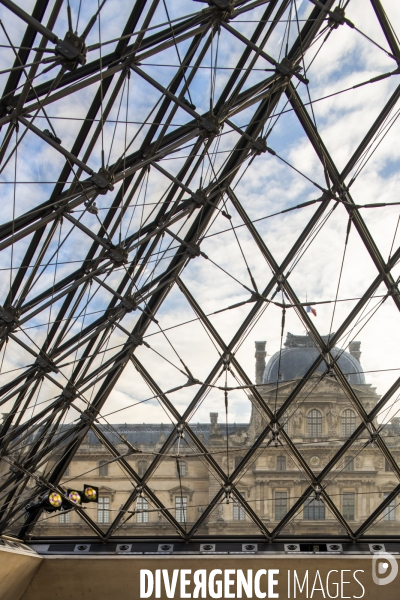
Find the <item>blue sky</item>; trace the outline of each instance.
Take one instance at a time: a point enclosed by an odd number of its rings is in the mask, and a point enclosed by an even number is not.
[[[294,80],[303,102],[312,101],[313,114],[322,138],[338,168],[342,169],[400,81],[398,75],[315,102],[320,99],[397,68],[394,60],[387,55],[388,47],[368,0],[351,0],[345,15],[382,49],[357,31],[342,24],[324,42],[324,36],[307,52],[305,62],[309,86]],[[279,156],[266,153],[244,163],[237,175],[234,191],[251,219],[257,220],[322,195],[318,187],[326,185],[322,165],[284,95],[274,113],[286,110],[278,119],[271,119],[268,144]],[[338,280],[343,256],[348,216],[343,206],[337,206],[294,268],[289,280],[300,300],[318,301],[339,299],[332,322],[333,304],[319,305],[314,323],[322,335],[335,330],[378,274],[355,228],[351,227],[339,289]],[[250,279],[247,264],[260,290],[264,289],[271,277],[271,271],[228,198],[225,205],[232,221],[218,214],[201,246],[210,260],[200,257],[190,261],[181,278],[207,314],[249,298]],[[136,353],[164,391],[186,383],[179,355],[196,378],[203,382],[219,355],[180,290],[174,287],[157,315],[161,329],[175,328],[163,335],[155,323],[149,327],[146,339],[152,348],[141,346]],[[3,220],[25,213],[47,199],[63,164],[65,159],[32,132],[28,132],[1,175],[3,195]],[[349,338],[342,338],[343,348],[355,336],[361,343],[363,369],[370,371],[366,379],[382,395],[397,377],[398,371],[381,371],[399,368],[397,348],[398,311],[390,298],[375,311],[379,298],[368,305],[371,310]],[[104,130],[103,148],[112,165],[123,153],[127,143],[131,153],[139,148],[150,125],[140,126],[144,119],[153,120],[151,110],[160,98],[160,92],[133,72],[121,89]],[[398,201],[399,126],[395,107],[387,134],[382,131],[382,141],[352,185],[351,192],[356,204]],[[90,248],[91,241],[64,218],[42,260],[51,263],[38,278],[29,299],[75,270]],[[132,404],[153,395],[130,363],[104,407],[104,414],[125,409],[109,417],[111,422],[161,422],[168,418],[156,400],[130,408]],[[257,229],[279,264],[317,208],[313,205],[257,222]],[[46,111],[65,148],[70,149],[97,87],[93,85],[49,105]],[[121,235],[132,233],[145,222],[168,189],[171,181],[153,167],[132,197],[131,205],[124,218]],[[270,305],[237,351],[237,358],[250,377],[254,377],[254,340],[266,340],[269,356],[279,349],[281,309]],[[400,242],[396,226],[400,210],[395,206],[360,211],[385,260]],[[215,101],[245,46],[221,27],[215,83]],[[97,22],[87,40],[87,46],[119,36],[127,16],[119,0],[107,0],[99,27]],[[144,61],[140,68],[163,85],[169,85],[179,60],[175,46]],[[25,323],[26,332],[17,334],[26,342],[41,347],[48,329],[46,322],[56,315],[62,301]],[[246,316],[251,304],[209,317],[226,343]],[[200,115],[209,109],[210,71],[202,68],[190,84],[190,97]],[[203,4],[171,1],[160,3],[151,23],[152,27],[166,21],[166,6],[171,19],[202,10]],[[210,154],[218,150],[213,168],[218,173],[239,135],[225,124],[222,137],[211,146]],[[110,293],[94,284],[84,319],[85,326],[98,316],[112,298]],[[233,422],[247,422],[251,406],[243,391],[231,393],[229,418]],[[212,390],[193,416],[194,421],[209,421],[209,411],[224,411],[223,392]],[[3,363],[3,373],[31,363],[30,355],[10,341]],[[260,7],[229,23],[244,35],[251,35],[264,8]],[[14,44],[20,44],[25,27],[2,6],[0,15]],[[286,42],[285,27],[281,23],[263,49],[277,60]],[[176,175],[194,143],[190,139],[186,146],[158,164]],[[245,87],[264,81],[271,66],[260,57]],[[196,389],[192,387],[170,394],[180,411],[187,406]],[[73,216],[97,233],[99,220],[79,206]],[[285,332],[304,333],[304,327],[292,309],[287,311]],[[101,221],[122,183],[117,183],[114,191],[96,199]],[[85,161],[95,171],[101,166],[101,137]],[[0,252],[4,291],[8,287],[11,250]],[[13,245],[12,267],[19,266],[30,238]],[[83,0],[78,31],[83,29],[97,4]],[[384,6],[393,24],[400,22],[400,6],[393,0],[387,0]],[[255,106],[231,117],[236,126],[244,127],[254,114]],[[168,130],[192,120],[189,113],[178,107]],[[77,318],[70,335],[78,332],[82,325],[87,294],[76,309]],[[296,4],[299,20],[308,17],[313,5],[305,0]],[[116,329],[109,340],[110,349],[121,345],[127,336]],[[54,30],[62,38],[68,25],[64,8]],[[58,389],[46,382],[39,393],[45,403]],[[107,276],[107,284],[115,289],[124,273],[122,269]],[[215,61],[217,42],[202,61],[205,68]],[[137,318],[137,312],[125,316],[121,324],[129,331]],[[56,377],[62,383],[71,373],[72,365],[66,365]],[[206,161],[202,183],[211,181],[214,173]],[[2,48],[3,64],[11,64],[12,50]],[[34,123],[42,129],[49,125],[40,111]],[[158,252],[176,244],[167,234]],[[185,54],[191,40],[178,44],[180,58]],[[80,4],[74,0],[71,4],[74,23]],[[295,22],[291,24],[289,47],[297,33]],[[191,184],[192,191],[200,185],[199,172]],[[102,49],[103,55],[116,48],[113,42]],[[149,266],[141,281],[155,275]],[[89,61],[100,56],[97,49],[90,53]],[[41,82],[55,74],[55,69],[37,81]],[[89,400],[96,390],[87,389],[85,397]],[[112,241],[118,244],[119,232],[117,228]],[[29,11],[34,3],[26,2],[23,9]],[[386,293],[383,286],[378,287],[377,296]],[[17,172],[18,186],[11,185]],[[5,373],[3,382],[15,376]],[[86,145],[78,157],[85,158]],[[177,234],[182,223],[171,229]],[[69,419],[78,415],[71,409]],[[59,242],[65,240],[54,257]]]

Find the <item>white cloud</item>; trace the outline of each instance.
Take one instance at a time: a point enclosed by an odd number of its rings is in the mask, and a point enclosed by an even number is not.
[[[261,292],[271,279],[271,270],[246,228],[237,228],[238,241],[231,231],[205,239],[201,248],[217,266],[201,257],[192,260],[181,277],[206,313],[249,299],[251,283],[247,264]],[[306,67],[316,57],[308,73],[310,98],[314,101],[396,68],[393,60],[358,32],[344,25],[333,31],[319,50],[319,42],[306,54]],[[318,130],[339,170],[343,168],[399,82],[395,76],[312,103]],[[318,188],[268,152],[243,165],[238,174],[237,196],[253,221],[322,195]],[[153,323],[148,331],[150,345],[183,370],[174,348],[195,377],[204,382],[219,354],[198,322],[177,326],[196,317],[181,293],[173,289],[156,316],[163,329],[173,328],[167,335],[174,349]],[[300,300],[334,300],[343,252],[348,215],[340,205],[299,261],[289,279]],[[19,149],[17,167],[18,181],[32,182],[16,187],[15,215],[23,214],[48,199],[51,187],[43,181],[56,181],[65,159],[30,131]],[[395,124],[351,188],[357,204],[397,201],[399,150],[395,142],[399,126]],[[267,143],[284,159],[320,186],[325,186],[324,172],[316,153],[284,97],[276,109],[289,111],[266,125],[273,128]],[[129,152],[138,151],[150,126],[139,127],[161,95],[152,85],[131,74],[129,99],[125,88],[111,156],[111,163],[124,153],[125,137],[131,144]],[[388,301],[358,334],[362,342],[363,366],[370,371],[396,367],[396,339],[392,325],[399,317]],[[279,264],[319,205],[315,205],[257,222],[258,231]],[[360,298],[378,273],[356,231],[352,226],[338,295],[340,299]],[[97,89],[95,84],[49,105],[47,111],[64,147],[70,150]],[[132,206],[123,218],[122,235],[132,233],[152,216],[153,207],[167,191],[172,182],[152,167],[148,181],[132,193]],[[254,339],[266,339],[270,355],[279,348],[281,310],[270,306],[244,341],[237,357],[252,379],[254,371]],[[397,223],[398,208],[386,208],[361,212],[385,259],[389,253]],[[218,67],[215,90],[216,99],[227,83],[245,45],[221,27],[218,55]],[[135,386],[131,385],[132,368],[127,369],[106,403],[107,413],[152,395],[135,371]],[[143,346],[138,354],[164,391],[185,383],[185,375]],[[386,41],[367,0],[353,0],[345,13],[365,34],[387,49]],[[179,64],[175,46],[155,56],[140,67],[166,87],[176,70],[162,64]],[[228,343],[253,304],[247,305],[209,317],[224,341]],[[59,262],[83,260],[92,243],[82,231],[74,230],[60,252]],[[119,35],[126,17],[117,0],[108,2],[101,23],[103,41]],[[210,69],[201,69],[190,85],[190,95],[200,114],[209,109]],[[161,407],[154,402],[115,414],[111,421],[153,422],[162,419]],[[225,125],[213,166],[216,173],[222,166],[239,136]],[[112,295],[100,286],[87,308],[86,325],[106,307]],[[176,175],[194,146],[192,141],[159,165]],[[233,393],[229,417],[238,422],[249,417],[249,405],[242,393]],[[47,328],[35,327],[51,317],[49,309],[45,315],[37,315],[25,325],[35,345],[42,345]],[[244,90],[270,76],[268,61],[258,58],[255,70],[244,83]],[[273,33],[263,49],[277,58],[286,32],[283,22]],[[316,325],[322,335],[330,331],[332,304],[318,306]],[[213,391],[192,418],[205,421],[214,402],[222,407],[221,393]],[[53,284],[54,264],[43,273],[28,296],[29,300]],[[14,188],[3,184],[3,220],[11,219],[14,208]],[[9,370],[27,364],[25,355],[7,348],[4,369]],[[367,376],[382,394],[396,377],[391,372]],[[189,404],[197,388],[190,387],[171,395],[181,411]],[[355,303],[351,300],[337,304],[333,328],[337,327]],[[95,170],[100,167],[102,143],[101,135],[86,162]],[[20,264],[30,241],[24,238],[13,247],[13,266]],[[16,44],[22,37],[25,27],[7,12],[11,34]],[[99,218],[104,220],[116,192],[98,198]],[[240,128],[250,121],[257,107],[253,106],[231,118]],[[296,333],[305,329],[292,311],[288,311],[286,330]],[[208,235],[230,228],[230,222],[220,214],[210,228]],[[388,1],[384,5],[393,23],[400,17],[398,2]],[[177,245],[168,234],[154,250],[154,262],[169,245]],[[168,3],[171,19],[188,10],[184,2]],[[169,126],[187,123],[192,117],[178,108]],[[114,131],[114,122],[106,126],[103,141],[107,157]],[[244,35],[250,36],[257,23],[230,23]],[[77,269],[77,263],[58,265],[56,280]],[[96,216],[84,215],[81,221],[96,234],[99,224]],[[58,228],[41,264],[53,255],[60,232]],[[235,227],[243,223],[229,200],[226,205]],[[161,271],[155,261],[139,281],[146,281]],[[90,19],[91,4],[84,3],[79,30]],[[0,254],[0,267],[7,270],[11,262],[10,249]],[[1,175],[6,182],[14,179],[14,158]],[[116,290],[124,274],[123,270],[105,280]],[[297,2],[300,19],[310,14],[310,3]],[[160,5],[151,23],[165,22],[165,9]],[[209,161],[204,162],[203,183],[213,179]],[[55,31],[61,36],[67,27],[64,11]],[[192,190],[200,186],[200,169],[189,183]],[[97,23],[87,41],[89,45],[98,42]],[[262,13],[261,8],[241,18],[256,21]],[[301,82],[297,88],[304,102],[308,102],[308,92]],[[121,91],[108,119],[116,120]],[[83,321],[81,317],[66,336],[78,333]],[[3,303],[10,277],[3,271]],[[43,129],[48,126],[41,113],[35,123]],[[122,331],[112,334],[120,345],[125,339]],[[190,40],[179,45],[181,59],[189,45]],[[115,76],[105,100],[106,104],[119,75]],[[205,55],[203,65],[211,65],[210,49]],[[64,220],[61,241],[70,229]],[[116,227],[112,241],[117,244],[120,230]],[[4,50],[7,64],[11,64],[11,52]],[[138,316],[137,312],[127,324],[128,331]],[[103,56],[113,50],[113,45],[104,47]],[[51,314],[53,319],[61,305],[61,299]],[[79,155],[82,159],[88,147],[87,141]],[[124,124],[127,103],[129,125]],[[78,5],[72,3],[74,21]],[[98,51],[91,53],[88,60],[98,57]],[[296,29],[291,30],[291,41],[296,37]],[[177,235],[182,222],[172,230]],[[72,367],[64,368],[67,377]],[[209,155],[218,148],[214,143]],[[81,312],[84,299],[76,310]],[[237,281],[222,271],[227,270]],[[154,120],[157,110],[149,118]]]

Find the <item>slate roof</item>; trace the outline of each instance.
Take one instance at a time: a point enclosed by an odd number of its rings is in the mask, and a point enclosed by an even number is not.
[[[303,377],[314,362],[320,355],[310,336],[306,335],[302,336],[298,336],[288,333],[284,348],[281,353],[281,357],[279,361],[280,352],[276,352],[270,359],[265,368],[263,378],[263,383],[267,383],[286,382]],[[331,351],[333,358],[339,355],[338,364],[344,374],[347,375],[348,380],[351,385],[361,385],[366,383],[365,376],[358,360],[348,352],[344,352],[335,346]],[[316,372],[323,372],[327,369],[325,362],[321,362]],[[325,341],[328,336],[322,336]]]

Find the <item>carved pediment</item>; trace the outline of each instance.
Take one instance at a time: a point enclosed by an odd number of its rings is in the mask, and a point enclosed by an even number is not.
[[[285,479],[281,478],[283,479],[277,479],[271,480],[271,488],[282,487],[288,488],[287,487],[289,486],[290,488],[292,484],[292,480],[290,479]]]
[[[379,486],[379,489],[384,492],[391,492],[395,487],[399,483],[393,480],[390,480]]]
[[[114,496],[116,492],[117,491],[106,486],[102,486],[98,488],[99,490],[99,496],[110,496],[112,501],[114,498]]]
[[[243,497],[247,498],[250,496],[250,492],[253,486],[246,483],[244,481],[240,481],[240,482],[237,486],[238,491],[243,495]]]
[[[332,392],[333,390],[336,392],[342,392],[342,389],[336,380],[332,378],[324,378],[316,387],[315,389],[315,393],[318,393],[326,391]],[[312,385],[309,386],[312,387]]]
[[[186,486],[182,485],[183,486],[175,486],[175,487],[168,490],[170,497],[171,502],[173,501],[173,497],[176,496],[189,496],[189,500],[191,500],[194,492],[194,490]]]

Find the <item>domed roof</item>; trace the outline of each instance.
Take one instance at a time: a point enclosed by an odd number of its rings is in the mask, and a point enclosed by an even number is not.
[[[289,381],[300,378],[304,375],[315,361],[321,355],[309,335],[299,336],[288,333],[284,348],[281,353],[281,358],[279,362],[280,353],[276,352],[270,359],[265,368],[263,376],[263,383],[272,383]],[[358,360],[348,352],[344,352],[335,346],[331,351],[333,357],[339,356],[337,363],[351,385],[366,384],[364,373]],[[323,372],[326,370],[326,364],[322,361],[316,371]],[[328,336],[322,336],[325,342]]]

